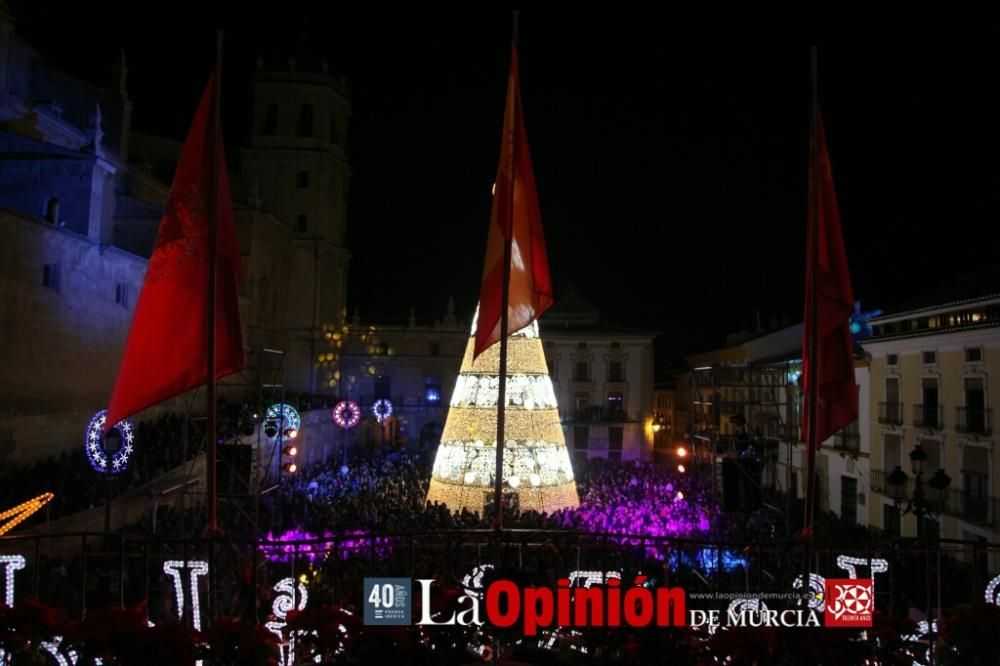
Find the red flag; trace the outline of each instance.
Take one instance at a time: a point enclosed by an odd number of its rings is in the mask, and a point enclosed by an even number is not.
[[[217,234],[216,347],[215,376],[216,380],[244,369],[245,360],[239,311],[238,284],[241,277],[241,262],[224,155],[221,124],[215,113],[216,77],[214,72],[207,84],[185,142],[151,256],[108,409],[106,428],[133,414],[207,382],[207,350],[209,254],[209,226],[215,214]]]
[[[538,318],[553,303],[552,288],[535,182],[530,157],[519,90],[517,49],[513,46],[503,128],[503,137],[492,205],[488,240],[479,305],[474,357],[500,340],[505,240],[511,240],[511,255],[508,310],[509,333],[525,327]]]
[[[854,309],[854,302],[822,119],[817,110],[815,118],[813,155],[811,155],[809,189],[809,222],[807,234],[805,309],[803,348],[803,390],[808,401],[813,380],[818,383],[817,400],[812,411],[816,419],[816,442],[809,441],[809,408],[803,409],[802,436],[809,446],[815,446],[851,423],[858,416],[858,399],[854,373],[854,348],[848,320]],[[811,345],[810,337],[815,325],[815,348]]]

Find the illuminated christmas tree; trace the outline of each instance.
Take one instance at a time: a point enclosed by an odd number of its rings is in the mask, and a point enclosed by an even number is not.
[[[572,469],[559,417],[556,398],[548,370],[536,322],[510,336],[508,347],[508,374],[506,392],[504,467],[503,473],[505,504],[519,506],[521,510],[554,511],[578,506],[579,502]],[[445,503],[451,510],[466,509],[484,514],[485,505],[492,503],[496,460],[497,408],[499,381],[499,344],[494,344],[473,361],[475,323],[456,383],[432,474],[427,500]]]

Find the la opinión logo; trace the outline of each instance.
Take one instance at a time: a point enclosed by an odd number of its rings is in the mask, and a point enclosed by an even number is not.
[[[610,627],[686,626],[686,591],[679,587],[646,587],[647,576],[636,576],[631,587],[623,588],[620,579],[610,577],[603,586],[572,587],[570,578],[558,579],[556,589],[545,587],[519,587],[514,581],[502,579],[492,582],[482,595],[467,592],[457,599],[458,608],[447,618],[433,616],[431,606],[434,579],[416,579],[421,595],[421,615],[416,624],[425,626],[480,625],[488,623],[500,629],[520,625],[525,636],[534,636],[542,629],[558,626],[569,628]],[[405,602],[399,602],[400,596],[395,587],[410,579],[366,578],[364,582],[366,596],[364,624],[410,624],[401,620],[401,616],[410,617],[409,586],[402,590]],[[386,586],[392,586],[392,620],[385,616]]]

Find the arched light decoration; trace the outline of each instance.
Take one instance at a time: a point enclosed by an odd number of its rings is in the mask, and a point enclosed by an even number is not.
[[[125,419],[115,424],[113,428],[121,438],[121,445],[117,451],[109,452],[105,447],[104,427],[107,417],[107,410],[101,410],[95,414],[88,425],[84,442],[87,460],[95,471],[104,474],[118,474],[126,469],[131,456],[134,451],[135,428],[131,421]]]
[[[279,432],[286,430],[298,431],[301,426],[301,419],[297,410],[290,405],[282,403],[279,403],[269,406],[265,415],[265,420],[277,422]]]
[[[1000,576],[996,576],[988,583],[985,589],[985,600],[987,604],[1000,605],[1000,595],[997,594],[997,588],[1000,587]]]
[[[201,614],[198,578],[207,575],[209,567],[208,562],[200,560],[186,561],[168,560],[163,562],[163,572],[173,578],[176,602],[176,610],[178,619],[183,621],[185,604],[185,595],[183,583],[183,571],[188,569],[190,578],[190,601],[192,612],[192,626],[197,631],[201,631]]]
[[[372,406],[372,411],[379,423],[381,423],[393,414],[393,406],[390,400],[383,398],[375,401]]]
[[[358,425],[361,419],[362,411],[358,403],[350,400],[345,400],[337,403],[332,410],[332,416],[335,423],[342,429],[351,429]]]
[[[7,522],[0,523],[0,536],[4,535],[44,506],[53,499],[55,494],[48,492],[43,494],[0,513],[0,522],[8,518]],[[0,559],[0,562],[7,561]]]
[[[11,608],[14,604],[15,588],[15,572],[25,568],[26,560],[24,556],[19,554],[13,555],[0,555],[0,565],[4,565],[5,589],[4,604]]]
[[[550,512],[579,505],[573,471],[559,415],[557,402],[536,322],[509,336],[506,393],[506,440],[503,452],[503,492],[517,495],[520,509]],[[483,513],[496,473],[496,443],[499,384],[499,345],[492,346],[473,359],[475,327],[474,322],[451,400],[434,465],[426,501],[445,503],[451,510],[466,509]]]
[[[825,586],[826,578],[817,574],[810,573],[809,576],[808,592],[809,596],[807,605],[810,609],[818,611],[823,610],[825,606]],[[793,582],[793,588],[800,591],[803,587],[803,576],[797,575]]]

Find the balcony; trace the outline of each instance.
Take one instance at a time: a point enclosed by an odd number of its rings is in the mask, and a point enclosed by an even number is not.
[[[860,450],[860,436],[858,432],[852,432],[848,429],[836,433],[834,440],[834,448],[838,450],[857,452]]]
[[[903,412],[903,404],[899,402],[878,402],[878,422],[882,424],[901,426],[903,422],[902,416]]]
[[[991,409],[956,407],[956,413],[955,428],[956,432],[974,434],[986,436],[991,434]]]
[[[996,526],[998,514],[998,498],[985,496],[957,488],[949,488],[946,494],[943,507],[939,507],[944,514],[950,515],[969,522],[983,525]],[[870,481],[871,491],[890,497],[887,479],[889,473],[882,470],[872,469],[870,473]],[[914,478],[909,474],[902,495],[907,498],[912,498],[914,489]],[[924,492],[928,493],[926,472],[924,482]]]
[[[915,427],[935,430],[939,430],[943,428],[943,407],[937,405],[915,404],[913,414],[913,423]]]
[[[627,421],[627,415],[624,409],[595,406],[591,406],[576,411],[574,415],[574,423],[592,423],[623,422]]]

